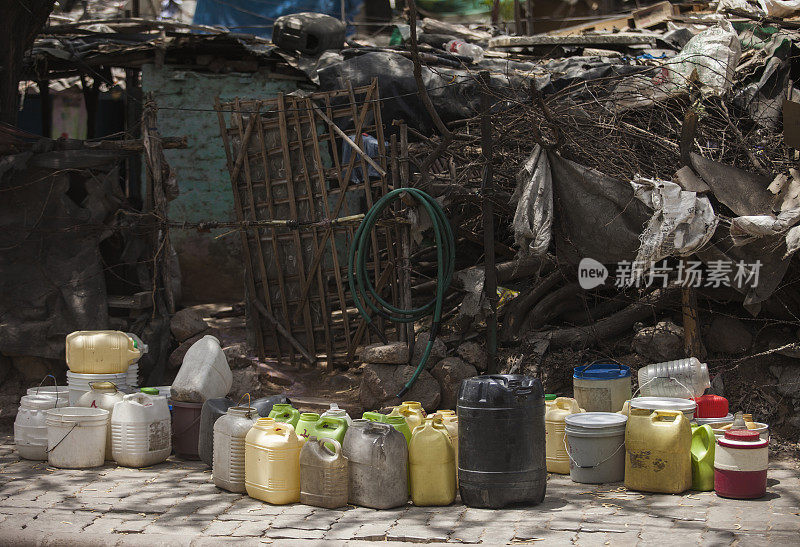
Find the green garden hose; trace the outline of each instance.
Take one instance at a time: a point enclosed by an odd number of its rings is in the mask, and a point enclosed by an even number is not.
[[[445,293],[450,284],[453,275],[455,263],[455,244],[452,229],[441,207],[436,200],[423,191],[413,188],[399,188],[388,193],[374,204],[372,208],[368,211],[355,234],[349,253],[348,282],[356,305],[367,326],[373,329],[385,343],[386,336],[376,328],[367,312],[367,306],[379,316],[396,323],[411,323],[431,314],[433,315],[430,336],[421,360],[415,371],[398,395],[401,398],[414,384],[427,362],[439,330]],[[399,308],[384,300],[375,289],[367,269],[371,244],[371,232],[384,210],[404,193],[414,197],[426,212],[431,220],[437,252],[437,281],[435,297],[422,306],[410,309]]]

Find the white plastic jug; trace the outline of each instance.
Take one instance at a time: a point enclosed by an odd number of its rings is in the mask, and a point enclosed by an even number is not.
[[[66,407],[46,410],[46,421],[48,440],[48,461],[50,465],[61,468],[78,469],[102,466],[104,462],[107,427],[109,411],[97,408]]]
[[[231,388],[233,379],[232,373],[218,339],[210,335],[206,335],[191,346],[184,357],[182,365],[171,387],[171,398],[175,401],[202,403],[211,398],[225,397]]]
[[[90,382],[90,390],[79,397],[75,405],[76,407],[99,408],[107,410],[111,413],[115,404],[123,399],[124,393],[120,392],[112,382]],[[111,433],[111,426],[110,421],[107,425],[106,448],[106,459],[112,459]]]
[[[331,403],[329,409],[324,412],[321,416],[322,417],[330,416],[345,419],[347,423],[348,427],[352,424],[352,420],[348,413],[344,409],[340,409],[337,403]]]
[[[638,370],[639,392],[643,396],[683,398],[700,397],[710,385],[709,373],[706,365],[694,357],[683,359],[648,365]]]
[[[165,398],[139,392],[123,396],[123,400],[115,404],[111,418],[112,444],[112,457],[119,465],[129,467],[146,467],[166,460],[171,452],[171,425],[169,408]]]
[[[14,424],[14,439],[18,454],[24,459],[35,460],[47,460],[47,442],[46,411],[53,408],[66,406],[68,402],[65,396],[59,398],[35,395],[26,395],[21,398],[20,405]]]
[[[226,490],[237,493],[245,493],[245,439],[250,430],[260,416],[255,408],[234,406],[228,409],[226,414],[221,417],[214,423],[213,434],[212,476],[215,485]]]

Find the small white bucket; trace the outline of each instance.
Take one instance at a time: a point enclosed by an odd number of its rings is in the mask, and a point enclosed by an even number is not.
[[[53,409],[46,411],[46,420],[48,443],[48,461],[53,467],[76,469],[96,467],[103,465],[105,458],[107,427],[109,411],[98,408],[66,407]]]
[[[67,371],[67,381],[69,389],[69,402],[70,406],[74,406],[82,395],[91,390],[90,383],[107,381],[114,383],[118,390],[124,393],[128,389],[127,380],[127,373],[111,374],[84,374]]]
[[[566,441],[568,445],[567,450],[570,460],[570,476],[573,482],[596,484],[624,481],[625,461],[625,432],[627,416],[615,413],[599,412],[588,412],[570,415],[565,418]]]

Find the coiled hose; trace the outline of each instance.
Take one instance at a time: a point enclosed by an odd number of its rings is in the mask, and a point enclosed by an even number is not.
[[[396,323],[411,323],[431,314],[433,315],[430,336],[421,360],[414,373],[397,396],[402,397],[413,385],[424,368],[436,339],[440,324],[445,293],[451,282],[455,263],[455,244],[452,229],[441,207],[436,200],[423,191],[413,188],[400,188],[391,191],[375,203],[367,213],[356,231],[349,253],[348,281],[356,306],[368,326],[386,343],[386,337],[373,323],[367,312],[367,306],[379,316]],[[410,309],[399,308],[386,301],[378,294],[371,280],[367,268],[372,231],[384,210],[404,193],[414,197],[426,212],[431,220],[437,252],[437,279],[435,296],[423,306]]]

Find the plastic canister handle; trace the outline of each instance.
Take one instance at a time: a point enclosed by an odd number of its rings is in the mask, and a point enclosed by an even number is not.
[[[564,397],[557,397],[554,402],[554,406],[558,407],[559,409],[571,411],[573,413],[580,413],[580,408],[577,402],[574,398]]]
[[[674,420],[670,420],[669,423],[678,422],[683,414],[683,412],[670,410],[656,409],[651,414],[651,421],[656,422],[664,422],[668,421],[661,418],[668,417],[674,417]]]
[[[329,453],[334,456],[338,456],[341,451],[341,444],[337,440],[330,438],[324,437],[317,440],[318,445],[325,451]],[[334,446],[334,450],[332,452],[325,443],[329,443]]]

